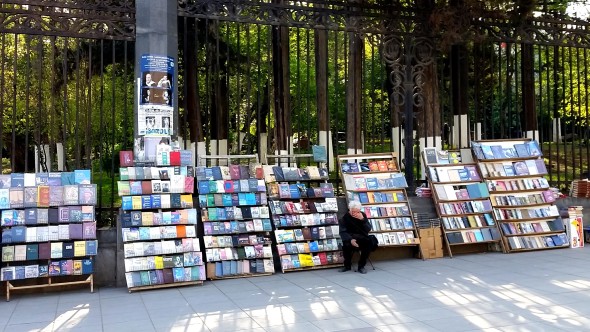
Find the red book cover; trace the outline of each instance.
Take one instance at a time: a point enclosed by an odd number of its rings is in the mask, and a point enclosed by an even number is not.
[[[50,204],[50,190],[49,186],[38,186],[37,189],[38,196],[37,201],[37,206],[42,207],[48,207]]]
[[[370,162],[369,163],[369,167],[370,171],[379,171],[379,167],[377,161],[372,161]]]
[[[40,260],[49,259],[50,259],[51,253],[51,244],[48,242],[41,242],[43,243],[39,243],[38,253],[38,257]]]
[[[264,179],[264,175],[263,168],[262,166],[258,166],[257,168],[256,166],[256,173],[255,175],[257,179]]]
[[[328,264],[327,257],[326,258],[326,253],[322,252],[317,254],[319,255],[318,256],[320,260],[321,265],[325,265]]]
[[[119,152],[120,162],[120,166],[123,167],[127,167],[132,166],[134,165],[133,156],[133,151],[121,151]]]
[[[173,273],[171,268],[165,268],[167,269],[163,269],[163,279],[164,283],[172,283],[174,282]]]
[[[231,165],[229,166],[230,178],[233,180],[239,180],[240,178],[240,166],[238,165]]]
[[[142,194],[152,194],[152,185],[151,181],[141,181]]]
[[[180,151],[171,151],[170,154],[170,165],[173,166],[180,166],[181,164]]]

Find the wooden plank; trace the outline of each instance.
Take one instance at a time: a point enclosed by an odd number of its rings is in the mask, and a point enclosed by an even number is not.
[[[135,291],[139,291],[153,289],[169,288],[174,287],[178,287],[196,285],[202,285],[203,281],[199,280],[198,281],[182,282],[163,284],[156,285],[142,286],[127,288],[130,293]]]
[[[244,274],[231,276],[223,277],[214,277],[208,278],[211,280],[215,280],[232,279],[247,278],[252,277],[269,276],[273,274],[274,273],[258,273],[254,274]]]
[[[293,268],[287,269],[283,269],[283,273],[290,272],[300,271],[311,270],[326,269],[331,268],[342,267],[344,266],[343,263],[339,263],[335,264],[330,264],[315,266],[307,267]]]
[[[48,288],[53,287],[68,286],[72,285],[89,284],[91,292],[92,294],[94,290],[93,283],[93,273],[84,280],[76,281],[60,282],[56,283],[52,282],[52,278],[50,277],[46,278],[47,283],[34,285],[29,285],[17,286],[13,285],[10,281],[7,281],[6,286],[6,297],[7,301],[10,301],[10,291],[25,289]]]

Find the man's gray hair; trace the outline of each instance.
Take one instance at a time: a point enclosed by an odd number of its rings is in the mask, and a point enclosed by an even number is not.
[[[348,207],[350,209],[361,209],[362,205],[359,201],[354,200],[349,202]]]

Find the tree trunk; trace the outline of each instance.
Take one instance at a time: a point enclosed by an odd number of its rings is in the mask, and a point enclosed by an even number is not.
[[[537,118],[535,108],[535,97],[534,74],[534,54],[533,45],[528,43],[524,43],[520,46],[522,47],[521,66],[521,74],[522,78],[521,82],[522,88],[522,102],[523,110],[521,114],[521,127],[524,132],[533,131],[537,130]]]
[[[328,35],[327,30],[320,30],[316,29],[314,32],[316,52],[315,53],[316,83],[316,90],[317,112],[319,131],[321,132],[325,132],[329,131],[328,98],[327,99],[328,87],[327,67],[328,51]]]
[[[196,60],[197,62],[196,45],[195,41],[197,37],[196,23],[194,18],[186,18],[187,26],[187,34],[183,37],[187,39],[187,47],[184,61],[186,70],[185,73],[186,94],[186,109],[189,126],[189,130],[190,140],[194,142],[200,142],[204,141],[204,136],[202,131],[201,112],[199,97],[199,87],[197,83],[197,71]]]
[[[362,131],[361,112],[361,94],[362,72],[363,41],[357,33],[350,32],[349,35],[349,50],[348,79],[346,99],[347,101],[347,146],[348,150],[359,151],[362,147],[362,139],[361,135]]]
[[[273,73],[274,81],[273,87],[274,91],[275,131],[275,146],[277,151],[289,151],[289,139],[291,132],[290,95],[290,88],[289,79],[290,75],[289,60],[289,31],[287,27],[272,26]]]

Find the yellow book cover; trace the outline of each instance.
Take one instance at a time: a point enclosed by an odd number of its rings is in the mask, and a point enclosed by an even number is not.
[[[473,215],[469,215],[468,218],[469,223],[470,227],[474,228],[477,227],[477,224]]]
[[[374,193],[370,192],[368,193],[367,194],[369,203],[373,203],[375,202]]]
[[[192,208],[193,206],[193,200],[192,195],[188,194],[184,194],[182,195],[181,196],[181,207],[184,208]]]
[[[158,269],[162,269],[164,268],[163,257],[161,256],[155,256],[154,258],[155,264],[155,268]]]
[[[301,267],[305,267],[314,266],[313,262],[312,255],[308,254],[298,254],[298,256],[300,263]]]
[[[81,275],[82,273],[82,261],[80,260],[74,260],[73,263],[73,274],[76,275]]]
[[[141,196],[132,196],[132,209],[135,210],[141,210],[142,208],[142,201]]]
[[[147,226],[153,226],[153,212],[142,212],[142,225]]]
[[[86,256],[86,241],[75,241],[74,244],[74,256],[77,257],[81,257]]]

